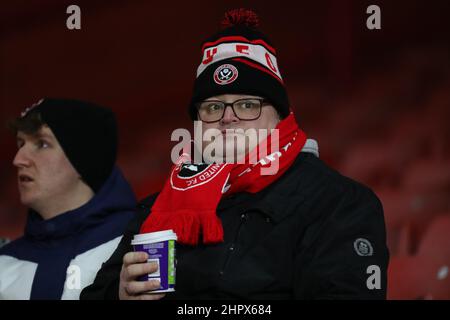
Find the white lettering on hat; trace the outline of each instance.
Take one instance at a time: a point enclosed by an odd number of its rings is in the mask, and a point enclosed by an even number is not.
[[[231,58],[244,57],[259,63],[278,78],[282,81],[282,77],[279,71],[276,57],[262,45],[239,42],[232,43],[223,43],[213,47],[206,48],[203,53],[202,61],[197,70],[197,77],[199,77],[211,63]]]

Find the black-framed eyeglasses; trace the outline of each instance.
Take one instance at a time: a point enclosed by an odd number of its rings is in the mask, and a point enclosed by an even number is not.
[[[206,123],[213,123],[219,121],[223,118],[226,109],[229,105],[231,107],[236,117],[241,120],[248,121],[255,120],[259,118],[261,114],[261,109],[264,104],[268,101],[263,98],[242,98],[244,99],[239,99],[231,103],[226,103],[222,101],[218,100],[207,100],[197,103],[196,105],[198,112],[198,116],[200,120]]]

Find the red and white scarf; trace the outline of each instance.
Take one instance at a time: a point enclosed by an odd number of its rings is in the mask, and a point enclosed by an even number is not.
[[[190,159],[182,158],[172,169],[170,176],[151,209],[151,213],[141,226],[140,232],[145,233],[171,229],[177,234],[179,243],[191,245],[197,245],[201,234],[205,244],[223,242],[223,230],[221,222],[216,213],[217,206],[223,195],[229,195],[240,192],[257,193],[278,179],[292,164],[306,142],[306,134],[298,126],[292,111],[289,116],[278,123],[277,127],[279,135],[279,150],[271,150],[271,142],[270,135],[259,144],[265,143],[270,154],[256,163],[248,161],[258,148],[256,148],[246,157],[246,161],[242,164],[229,164],[231,163],[191,165],[187,163]],[[261,169],[273,166],[273,161],[278,169],[275,174],[267,175],[261,174]],[[185,165],[200,172],[191,175],[179,174]]]

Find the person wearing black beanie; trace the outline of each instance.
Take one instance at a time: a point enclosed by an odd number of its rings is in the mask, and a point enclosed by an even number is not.
[[[189,105],[189,113],[192,120],[197,120],[196,103],[210,97],[225,94],[242,94],[259,96],[263,97],[271,103],[278,112],[282,120],[289,114],[289,101],[285,86],[277,60],[277,53],[268,37],[258,30],[259,24],[259,18],[253,11],[242,9],[227,11],[221,25],[221,30],[205,40],[202,45],[202,58],[197,70],[191,101]]]
[[[212,148],[202,138],[202,159],[192,161],[187,150],[176,161],[161,192],[149,196],[141,202],[138,215],[128,225],[123,241],[98,273],[94,283],[82,291],[81,299],[167,300],[218,299],[264,300],[295,299],[386,299],[388,255],[383,210],[378,197],[367,187],[335,171],[319,158],[318,144],[299,127],[289,102],[274,46],[258,29],[258,17],[252,10],[237,9],[226,12],[222,29],[204,42],[188,110],[191,119],[207,130],[212,129],[218,148]],[[131,240],[134,236],[172,229],[177,235],[176,260],[176,280],[169,286],[159,272],[158,265],[143,252],[134,252]],[[265,136],[252,147],[235,144],[233,140],[251,139],[251,131],[270,131],[270,139]],[[227,161],[230,152],[238,154],[243,162]],[[215,151],[214,158],[205,155],[207,149]],[[270,155],[253,152],[270,149]],[[272,165],[277,168],[267,174]]]
[[[109,109],[87,102],[70,99],[62,99],[46,98],[23,114],[21,123],[25,122],[25,119],[33,114],[38,113],[41,119],[52,131],[70,162],[86,183],[96,194],[111,173],[117,157],[117,126],[114,113]]]
[[[102,263],[106,261],[120,240],[125,226],[134,213],[136,202],[132,189],[116,166],[117,146],[117,127],[114,114],[110,109],[80,100],[45,98],[25,110],[11,125],[16,135],[18,149],[13,163],[17,170],[20,200],[28,209],[28,217],[23,237],[0,247],[0,299],[78,299],[82,288],[91,283]]]

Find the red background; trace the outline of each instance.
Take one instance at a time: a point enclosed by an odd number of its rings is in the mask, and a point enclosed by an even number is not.
[[[348,0],[292,1],[182,1],[178,2],[128,1],[80,1],[21,0],[0,3],[0,98],[0,117],[2,124],[44,96],[78,98],[109,106],[117,113],[120,129],[119,164],[139,197],[158,190],[170,166],[171,132],[179,127],[191,128],[186,109],[200,55],[200,43],[217,30],[224,11],[241,6],[252,8],[260,15],[261,29],[269,36],[278,52],[278,59],[291,101],[300,124],[310,137],[318,140],[322,159],[343,173],[370,186],[380,197],[384,205],[388,229],[389,246],[394,257],[415,256],[420,249],[420,243],[434,218],[449,214],[450,176],[450,135],[448,123],[450,106],[449,81],[450,60],[447,22],[450,7],[447,1],[354,1]],[[2,126],[0,138],[2,149],[0,157],[0,237],[16,238],[22,233],[26,210],[20,205],[12,160],[15,152],[15,138]],[[372,3],[381,7],[382,30],[367,30],[366,25],[366,9]],[[67,30],[66,25],[66,7],[74,3],[81,7],[81,30]]]

